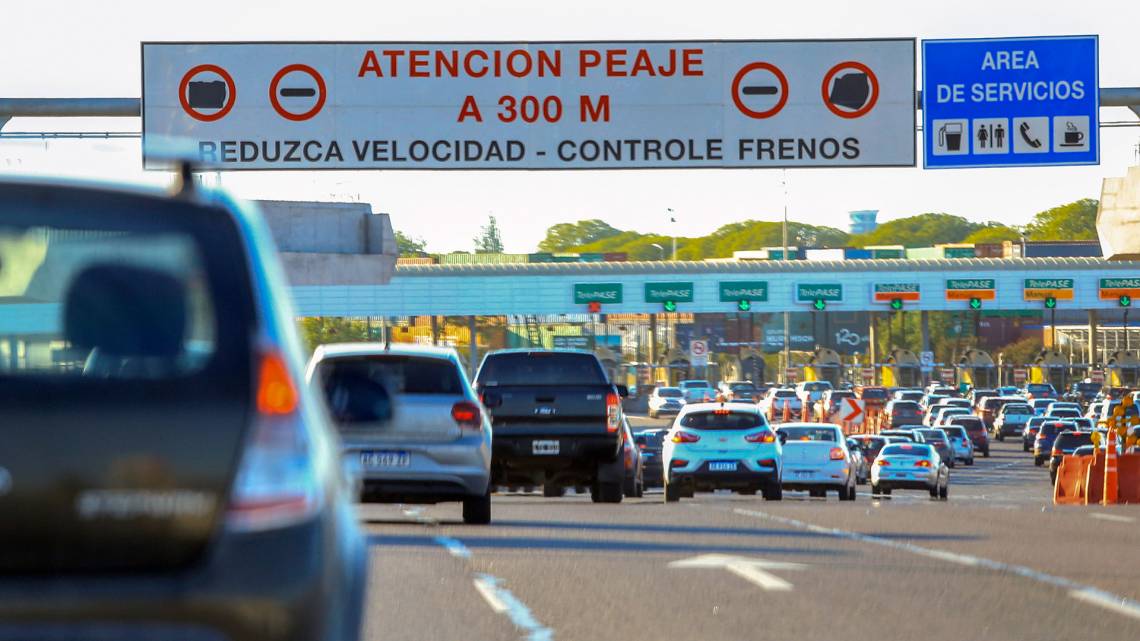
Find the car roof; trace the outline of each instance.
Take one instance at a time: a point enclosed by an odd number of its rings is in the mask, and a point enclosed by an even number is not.
[[[679,416],[683,416],[689,414],[697,412],[708,412],[720,409],[730,410],[735,413],[748,413],[761,415],[758,405],[714,402],[704,402],[700,403],[690,403],[684,406],[680,412]]]
[[[833,428],[840,431],[842,427],[836,424],[826,423],[800,422],[786,422],[773,426],[777,429],[788,427]]]
[[[435,346],[412,343],[393,343],[355,342],[353,343],[337,343],[318,346],[313,355],[313,360],[346,357],[382,355],[418,356],[445,359],[457,357],[457,351],[451,347]]]

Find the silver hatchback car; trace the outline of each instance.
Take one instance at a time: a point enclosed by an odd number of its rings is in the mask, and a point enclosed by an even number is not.
[[[474,392],[454,349],[407,344],[360,343],[324,345],[316,349],[308,367],[307,380],[321,389],[341,435],[346,464],[360,466],[362,479],[361,502],[435,503],[459,500],[463,505],[463,520],[473,525],[490,523],[490,471],[492,448],[492,430],[487,414]],[[373,417],[390,414],[392,419],[378,421]]]

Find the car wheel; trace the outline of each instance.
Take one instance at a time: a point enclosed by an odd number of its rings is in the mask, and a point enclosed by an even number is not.
[[[644,495],[645,487],[644,481],[639,481],[637,487],[637,492],[636,497],[641,499]]]
[[[854,483],[848,486],[843,486],[839,488],[839,501],[851,501],[855,500],[856,490]]]
[[[680,489],[676,484],[666,481],[664,485],[664,500],[666,503],[677,502],[680,500]]]
[[[491,523],[491,496],[489,491],[482,496],[476,497],[471,497],[463,500],[462,509],[462,513],[463,519],[466,524],[477,525],[485,525]]]
[[[623,497],[623,487],[621,482],[599,482],[596,483],[598,498],[596,502],[605,503],[610,503],[614,504],[622,502]]]
[[[782,501],[782,486],[779,481],[772,481],[763,490],[763,496],[766,501]]]
[[[881,488],[879,485],[872,483],[871,487],[871,491],[872,495],[879,495],[882,493]]]
[[[948,467],[952,469],[956,466],[956,461],[952,458],[951,458],[948,463]]]
[[[555,498],[565,496],[566,488],[560,486],[548,485],[543,485],[543,496],[549,498]]]
[[[929,489],[930,498],[937,499],[939,496],[939,490],[938,486],[934,486]]]
[[[989,458],[990,456],[990,452],[988,448],[984,450],[983,451],[983,458]]]
[[[1023,441],[1023,451],[1025,452],[1029,452],[1030,448],[1029,444]]]
[[[938,493],[939,499],[944,501],[948,499],[948,483],[940,487]]]
[[[995,436],[998,441],[1004,442],[1004,435],[1001,431],[997,432]]]
[[[637,489],[636,477],[630,477],[623,482],[623,487],[622,492],[625,497],[632,498],[636,497]]]

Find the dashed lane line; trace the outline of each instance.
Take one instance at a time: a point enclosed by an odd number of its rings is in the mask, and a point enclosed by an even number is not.
[[[971,555],[966,555],[895,540],[817,525],[796,519],[779,516],[760,511],[735,508],[733,513],[783,524],[800,529],[858,542],[873,544],[955,564],[1017,575],[1034,581],[1067,590],[1070,597],[1140,621],[1140,603],[1112,593],[1065,578],[1037,571],[1025,566],[1005,563]]]

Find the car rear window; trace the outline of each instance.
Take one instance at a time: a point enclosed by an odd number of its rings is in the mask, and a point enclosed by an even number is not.
[[[780,398],[794,398],[796,395],[794,390],[784,389],[780,389],[775,392],[775,397]]]
[[[658,388],[657,393],[658,397],[669,398],[679,398],[683,396],[683,394],[681,390],[677,388]]]
[[[1070,422],[1043,422],[1040,432],[1044,437],[1053,437],[1062,432],[1067,430],[1071,430],[1075,428],[1075,424]]]
[[[927,457],[931,456],[930,446],[922,444],[913,444],[905,443],[903,444],[892,444],[888,445],[880,452],[880,456],[904,456]]]
[[[712,386],[708,381],[698,380],[696,381],[685,381],[681,383],[682,387],[687,389],[690,388],[709,388]]]
[[[382,384],[395,393],[413,395],[461,395],[465,392],[463,382],[457,366],[449,359],[392,354],[334,358],[323,361],[318,368],[323,381],[329,381],[360,377]]]
[[[805,427],[781,427],[777,430],[786,435],[788,441],[805,441],[836,442],[837,440],[835,429],[827,428]]]
[[[481,387],[510,386],[603,385],[607,383],[607,379],[596,357],[591,354],[583,354],[564,352],[514,352],[491,354],[486,357],[477,376],[477,382]]]
[[[886,437],[870,436],[866,436],[862,437],[855,437],[856,441],[860,443],[863,448],[869,450],[876,450],[880,449],[886,445],[887,441]]]
[[[832,385],[828,382],[824,381],[817,381],[813,382],[808,382],[803,384],[803,389],[812,392],[823,391],[832,389]]]
[[[927,441],[946,441],[947,439],[946,435],[940,430],[923,430],[919,432]]]
[[[1033,394],[1044,392],[1050,393],[1054,391],[1053,386],[1046,384],[1028,384],[1026,387],[1026,391]]]
[[[966,430],[961,427],[948,427],[943,429],[949,437],[954,438],[966,438]]]
[[[861,394],[861,398],[875,400],[887,398],[887,392],[885,388],[864,388]]]
[[[1003,409],[1004,414],[1011,415],[1032,414],[1033,412],[1032,408],[1027,405],[1019,405],[1010,403],[1004,406]]]
[[[638,443],[643,443],[649,448],[653,449],[660,448],[662,445],[664,431],[646,431],[637,433],[635,437]]]
[[[748,429],[765,425],[763,418],[759,414],[752,412],[723,411],[701,411],[688,413],[681,418],[679,423],[682,427],[698,429],[721,430],[737,430]]]
[[[23,206],[20,195],[9,197],[0,216],[0,376],[98,379],[103,380],[173,380],[199,373],[220,353],[230,360],[248,359],[248,333],[253,317],[244,250],[230,215],[220,210],[161,199],[98,195],[74,205],[61,196],[58,208],[52,196]]]
[[[734,384],[729,387],[734,392],[751,392],[755,391],[755,387],[750,384]]]
[[[1054,446],[1063,449],[1074,448],[1081,446],[1092,444],[1091,433],[1066,431],[1058,435]]]
[[[917,403],[913,401],[897,400],[892,406],[892,411],[898,410],[917,411],[919,408]]]
[[[985,431],[985,427],[981,420],[975,417],[956,417],[951,419],[952,424],[961,426],[969,432],[980,431]]]

